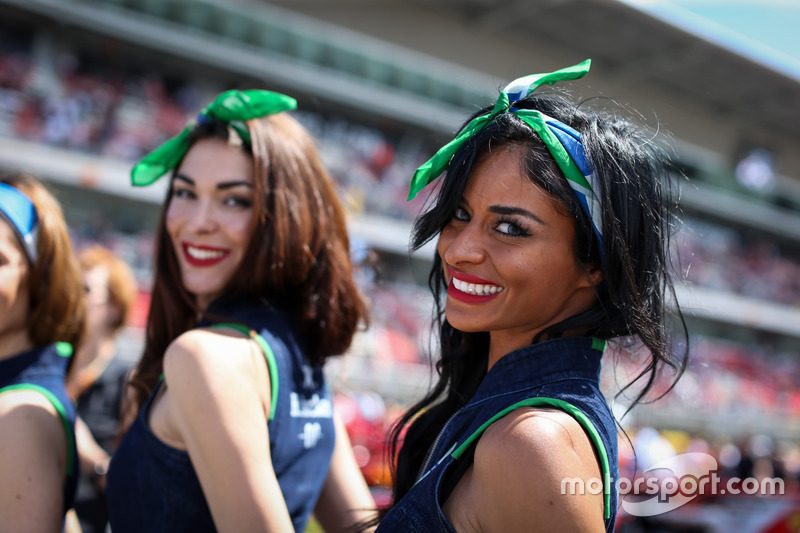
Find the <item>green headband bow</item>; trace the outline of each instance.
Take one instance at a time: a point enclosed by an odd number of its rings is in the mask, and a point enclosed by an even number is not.
[[[215,120],[227,123],[236,130],[244,142],[250,144],[251,140],[246,121],[271,115],[297,108],[296,99],[279,93],[262,90],[230,90],[221,94],[200,112],[196,120],[191,121],[179,134],[168,140],[136,164],[131,171],[131,178],[133,186],[143,186],[150,185],[179,164],[189,148],[189,135],[197,124],[211,120]]]
[[[490,123],[499,114],[511,112],[518,116],[532,127],[539,135],[554,157],[561,170],[568,176],[573,175],[578,179],[584,180],[581,173],[556,137],[553,136],[538,113],[512,109],[512,104],[529,94],[543,84],[553,84],[559,81],[579,79],[588,73],[592,61],[588,59],[579,64],[550,73],[535,74],[515,80],[501,92],[490,114],[477,117],[467,124],[456,137],[436,152],[433,157],[417,169],[412,179],[408,199],[413,199],[419,192],[447,169],[454,154],[470,137]]]

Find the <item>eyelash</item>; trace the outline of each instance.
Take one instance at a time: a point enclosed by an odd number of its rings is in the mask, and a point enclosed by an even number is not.
[[[230,207],[247,208],[251,207],[253,205],[251,200],[242,196],[234,195],[223,198],[223,204]],[[175,188],[172,193],[172,197],[180,199],[194,199],[196,196],[193,191],[187,188]]]
[[[248,208],[252,206],[252,201],[246,198],[239,196],[230,196],[224,200],[226,206],[229,202],[233,202],[233,207]]]
[[[524,226],[518,223],[515,219],[507,217],[501,216],[498,220],[497,227],[503,224],[507,224],[515,229],[516,233],[508,233],[500,231],[497,229],[494,230],[506,237],[516,238],[529,237],[531,234]]]
[[[193,198],[194,196],[193,192],[189,189],[183,188],[174,188],[172,192],[172,198]]]
[[[520,238],[532,236],[530,232],[525,226],[521,224],[515,218],[504,216],[500,216],[495,227],[495,231],[505,237],[514,238]],[[464,207],[458,207],[453,215],[452,219],[456,222],[468,222],[470,219],[469,215]],[[497,228],[503,224],[507,224],[514,229],[515,233],[509,233],[501,231]],[[464,216],[460,217],[460,216],[463,212]]]

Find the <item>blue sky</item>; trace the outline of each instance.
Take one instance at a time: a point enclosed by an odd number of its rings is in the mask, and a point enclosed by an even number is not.
[[[697,34],[785,71],[800,79],[800,0],[621,0]]]

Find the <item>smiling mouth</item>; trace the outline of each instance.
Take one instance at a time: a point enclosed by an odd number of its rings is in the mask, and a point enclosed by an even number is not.
[[[183,243],[184,256],[189,263],[195,266],[210,266],[222,260],[230,254],[230,251],[216,248],[201,246],[197,246]]]
[[[478,284],[466,282],[453,277],[452,280],[453,286],[458,290],[466,294],[482,296],[498,294],[503,291],[504,287],[496,285],[484,284]]]
[[[202,260],[206,260],[219,258],[226,254],[226,252],[220,250],[216,250],[204,249],[197,248],[187,245],[186,247],[186,251],[189,256],[195,259]]]

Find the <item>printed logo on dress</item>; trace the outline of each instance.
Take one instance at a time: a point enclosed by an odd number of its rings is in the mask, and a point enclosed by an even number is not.
[[[304,449],[310,449],[316,446],[322,436],[322,430],[319,422],[308,422],[304,424],[303,432],[297,436],[303,443]]]
[[[332,418],[333,409],[331,400],[328,398],[320,398],[318,394],[314,394],[309,398],[301,398],[295,391],[290,394],[290,416],[294,418]]]

